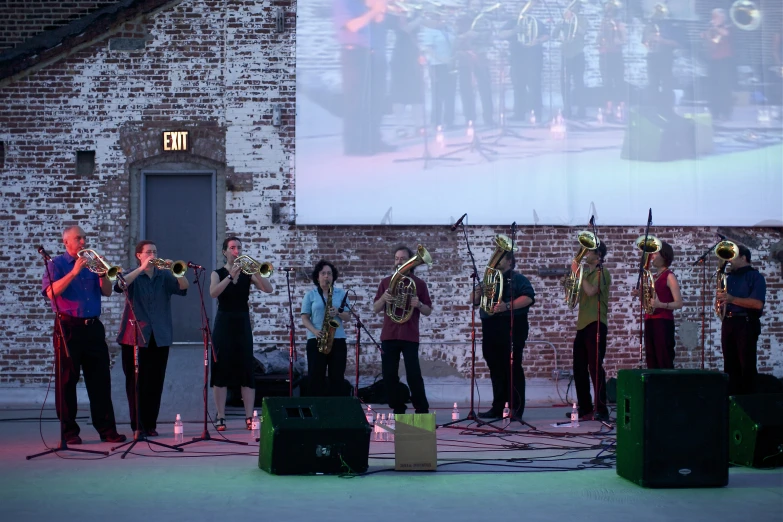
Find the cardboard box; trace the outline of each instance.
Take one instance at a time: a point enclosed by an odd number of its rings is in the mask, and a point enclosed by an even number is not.
[[[437,446],[435,414],[401,414],[395,416],[395,470],[402,471],[437,471]]]

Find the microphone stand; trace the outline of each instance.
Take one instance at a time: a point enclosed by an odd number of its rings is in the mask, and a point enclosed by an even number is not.
[[[293,301],[290,283],[290,271],[286,269],[286,283],[289,302],[289,323],[288,327],[289,331],[289,372],[288,376],[289,382],[289,397],[293,397],[293,365],[297,357],[295,346],[295,327],[292,306]]]
[[[49,282],[49,291],[52,296],[51,300],[55,309],[55,328],[54,333],[55,347],[55,370],[56,374],[55,383],[55,392],[56,412],[58,417],[60,429],[60,442],[57,448],[50,448],[43,452],[26,456],[26,460],[29,460],[52,453],[56,454],[61,451],[69,451],[92,454],[108,456],[109,452],[92,450],[80,449],[68,447],[65,436],[64,437],[62,414],[63,416],[64,385],[62,371],[62,364],[61,351],[64,351],[66,359],[70,361],[70,353],[62,326],[57,298],[54,294],[53,283],[54,283],[52,271],[50,267],[51,259],[49,255],[42,249],[38,252],[42,254],[44,265],[46,269]]]
[[[640,260],[638,277],[636,287],[639,291],[647,260],[647,242],[649,234],[649,229],[652,222],[651,219],[651,208],[645,232],[642,250],[642,255]],[[640,293],[640,306],[639,343],[639,356],[638,367],[640,370],[643,366],[644,356],[644,341],[643,337],[644,319],[644,295]]]
[[[355,348],[356,352],[355,359],[356,357],[355,366],[355,383],[354,396],[358,398],[359,380],[359,363],[361,339],[361,330],[364,330],[367,334],[372,342],[378,348],[381,353],[383,352],[382,348],[374,338],[371,333],[366,327],[366,326],[361,320],[359,315],[347,301],[346,303],[346,308],[356,321],[356,339]],[[354,295],[356,297],[355,292]]]
[[[470,390],[470,408],[466,417],[443,424],[440,426],[458,429],[454,425],[462,422],[469,421],[475,423],[479,426],[489,425],[496,430],[499,429],[487,422],[481,421],[476,414],[474,407],[475,381],[476,336],[476,306],[471,303],[471,367]],[[467,234],[467,227],[461,223],[467,251],[471,261],[471,265],[473,269],[471,273],[472,289],[477,288],[478,272],[474,256],[470,247],[469,238]],[[475,428],[465,428],[478,431],[490,431],[488,430],[478,430]]]
[[[208,409],[207,405],[208,391],[209,359],[210,349],[211,347],[213,362],[217,362],[217,358],[214,349],[211,332],[209,325],[209,318],[206,311],[201,283],[199,270],[204,270],[203,268],[191,265],[194,271],[194,282],[197,286],[200,299],[201,317],[202,324],[200,329],[202,332],[202,340],[204,348],[204,374],[203,397],[204,404],[203,415],[203,429],[200,437],[195,437],[188,441],[175,445],[176,448],[203,441],[209,441],[242,445],[247,445],[246,442],[232,440],[221,436],[221,438],[212,438],[207,428]]]
[[[596,362],[594,380],[594,389],[595,397],[593,415],[593,420],[595,420],[597,413],[600,394],[599,386],[599,377],[602,369],[600,357],[600,352],[601,298],[601,288],[604,281],[603,260],[599,254],[599,257],[597,268],[599,272],[597,299],[597,315],[596,338]],[[593,229],[593,233],[596,238],[596,245],[600,244],[600,242],[594,217],[591,218],[591,224]],[[608,428],[612,429],[613,427],[609,422],[601,421],[602,424]]]
[[[115,287],[119,289],[123,292],[129,314],[128,320],[134,326],[134,344],[133,348],[134,362],[134,396],[136,419],[136,428],[134,431],[133,439],[111,449],[111,451],[115,451],[126,446],[129,446],[122,455],[120,459],[124,459],[137,443],[144,442],[180,452],[184,451],[182,448],[169,445],[148,439],[145,432],[141,428],[140,403],[139,380],[139,336],[145,345],[147,344],[139,325],[131,299],[129,295],[129,287],[121,273],[117,273],[118,281]]]
[[[705,369],[705,343],[706,309],[706,262],[707,258],[721,241],[718,241],[710,247],[694,262],[692,266],[696,266],[701,265],[702,292],[701,299],[701,370]]]

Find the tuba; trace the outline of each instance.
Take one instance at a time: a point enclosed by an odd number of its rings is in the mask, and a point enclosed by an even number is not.
[[[582,258],[586,255],[588,251],[597,249],[600,244],[600,242],[594,234],[588,231],[580,231],[577,236],[578,241],[581,246],[579,251],[573,260],[578,265],[576,270],[572,270],[566,277],[563,283],[565,288],[566,303],[571,309],[575,308],[578,302],[583,274],[581,263]]]
[[[733,242],[725,240],[718,243],[714,250],[716,256],[721,260],[716,271],[716,292],[726,291],[726,264],[737,258],[739,254],[739,247]],[[726,303],[719,303],[716,299],[715,307],[715,311],[720,320],[724,319],[726,312]]]
[[[106,262],[104,258],[94,250],[90,249],[82,249],[77,253],[77,257],[87,259],[85,266],[92,272],[100,276],[105,276],[112,281],[116,280],[119,273],[122,272],[122,268],[118,266],[113,266]]]
[[[662,242],[654,236],[648,235],[645,242],[645,236],[640,236],[635,242],[636,246],[642,251],[642,263],[644,267],[641,282],[641,300],[644,311],[648,314],[654,314],[653,302],[656,298],[656,294],[654,286],[655,280],[649,268],[650,254],[655,253],[660,251],[662,247]]]
[[[392,276],[390,281],[388,290],[394,299],[394,302],[386,304],[386,315],[394,322],[400,324],[407,322],[410,318],[413,312],[413,308],[410,303],[411,299],[416,296],[416,286],[415,281],[406,274],[418,265],[427,263],[428,267],[432,267],[432,259],[430,255],[422,245],[418,245],[416,254],[403,264],[398,267]]]
[[[496,267],[506,253],[512,252],[511,240],[503,234],[499,234],[494,237],[495,249],[488,262],[484,275],[482,283],[484,291],[481,298],[481,302],[480,306],[483,311],[490,315],[494,314],[494,307],[501,301],[503,294],[503,274]]]
[[[273,265],[267,261],[262,263],[247,255],[239,255],[234,262],[234,266],[239,265],[241,270],[244,274],[252,276],[252,275],[257,274],[261,277],[266,278],[270,277],[274,273]]]
[[[516,25],[517,33],[517,40],[521,45],[530,47],[534,45],[538,37],[539,27],[537,19],[534,16],[527,14],[533,6],[534,0],[528,0],[522,8],[518,16]]]
[[[163,260],[165,259],[154,258],[149,263],[161,270],[170,270],[174,276],[174,277],[179,278],[183,277],[186,273],[188,268],[187,262],[181,260],[179,261]]]
[[[752,31],[760,27],[762,20],[761,12],[753,1],[749,0],[736,0],[731,6],[729,10],[729,16],[732,22],[741,30]]]

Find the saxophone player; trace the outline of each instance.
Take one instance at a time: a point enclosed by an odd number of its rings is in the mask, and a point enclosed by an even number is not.
[[[730,260],[731,270],[728,274],[725,290],[717,293],[717,303],[726,303],[726,312],[721,329],[721,339],[724,362],[724,371],[729,377],[729,395],[752,394],[756,389],[757,367],[757,343],[761,328],[760,320],[765,302],[766,290],[766,282],[764,277],[751,263],[752,254],[748,248],[739,244],[736,259]]]
[[[307,343],[306,348],[310,396],[340,396],[343,386],[347,360],[347,351],[346,334],[343,326],[344,322],[350,319],[350,313],[344,309],[349,305],[346,289],[333,287],[340,274],[337,269],[330,261],[320,260],[312,271],[311,278],[315,287],[302,297],[301,320],[307,331]],[[329,333],[329,324],[333,320],[339,324],[332,333],[333,339],[330,350],[321,349]]]
[[[407,380],[411,394],[411,401],[417,413],[428,413],[429,406],[420,367],[418,351],[419,345],[419,322],[421,315],[428,316],[434,311],[426,283],[421,279],[413,275],[413,268],[406,274],[415,285],[415,294],[411,297],[409,305],[413,308],[409,319],[403,322],[393,321],[389,314],[385,312],[381,336],[382,352],[382,371],[389,404],[395,414],[404,414],[406,410],[405,398],[400,392],[398,371],[401,354],[404,359]],[[376,292],[373,308],[375,313],[384,313],[388,305],[396,302],[390,286],[392,275],[382,280]],[[394,264],[395,270],[410,261],[414,256],[413,250],[401,244],[394,251]]]

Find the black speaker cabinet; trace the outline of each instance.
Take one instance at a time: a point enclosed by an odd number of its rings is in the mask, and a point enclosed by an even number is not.
[[[630,109],[628,126],[625,133],[621,157],[623,159],[654,162],[661,161],[670,161],[696,157],[695,126],[693,121],[679,116],[672,111],[667,114],[662,114],[657,110],[651,107],[642,106]]]
[[[672,488],[677,487],[720,487],[728,484],[728,378],[721,372],[694,370],[621,370],[618,374],[617,403],[617,474],[644,487]]]
[[[359,400],[352,397],[327,397],[319,398],[297,397],[265,397],[262,408],[262,426],[258,467],[272,474],[287,475],[320,473],[331,474],[350,472],[360,473],[367,471],[371,429],[367,422]]]
[[[730,443],[729,459],[734,464],[758,468],[769,468],[783,466],[783,394],[761,394],[755,395],[731,396],[730,401],[729,413],[730,427]]]

